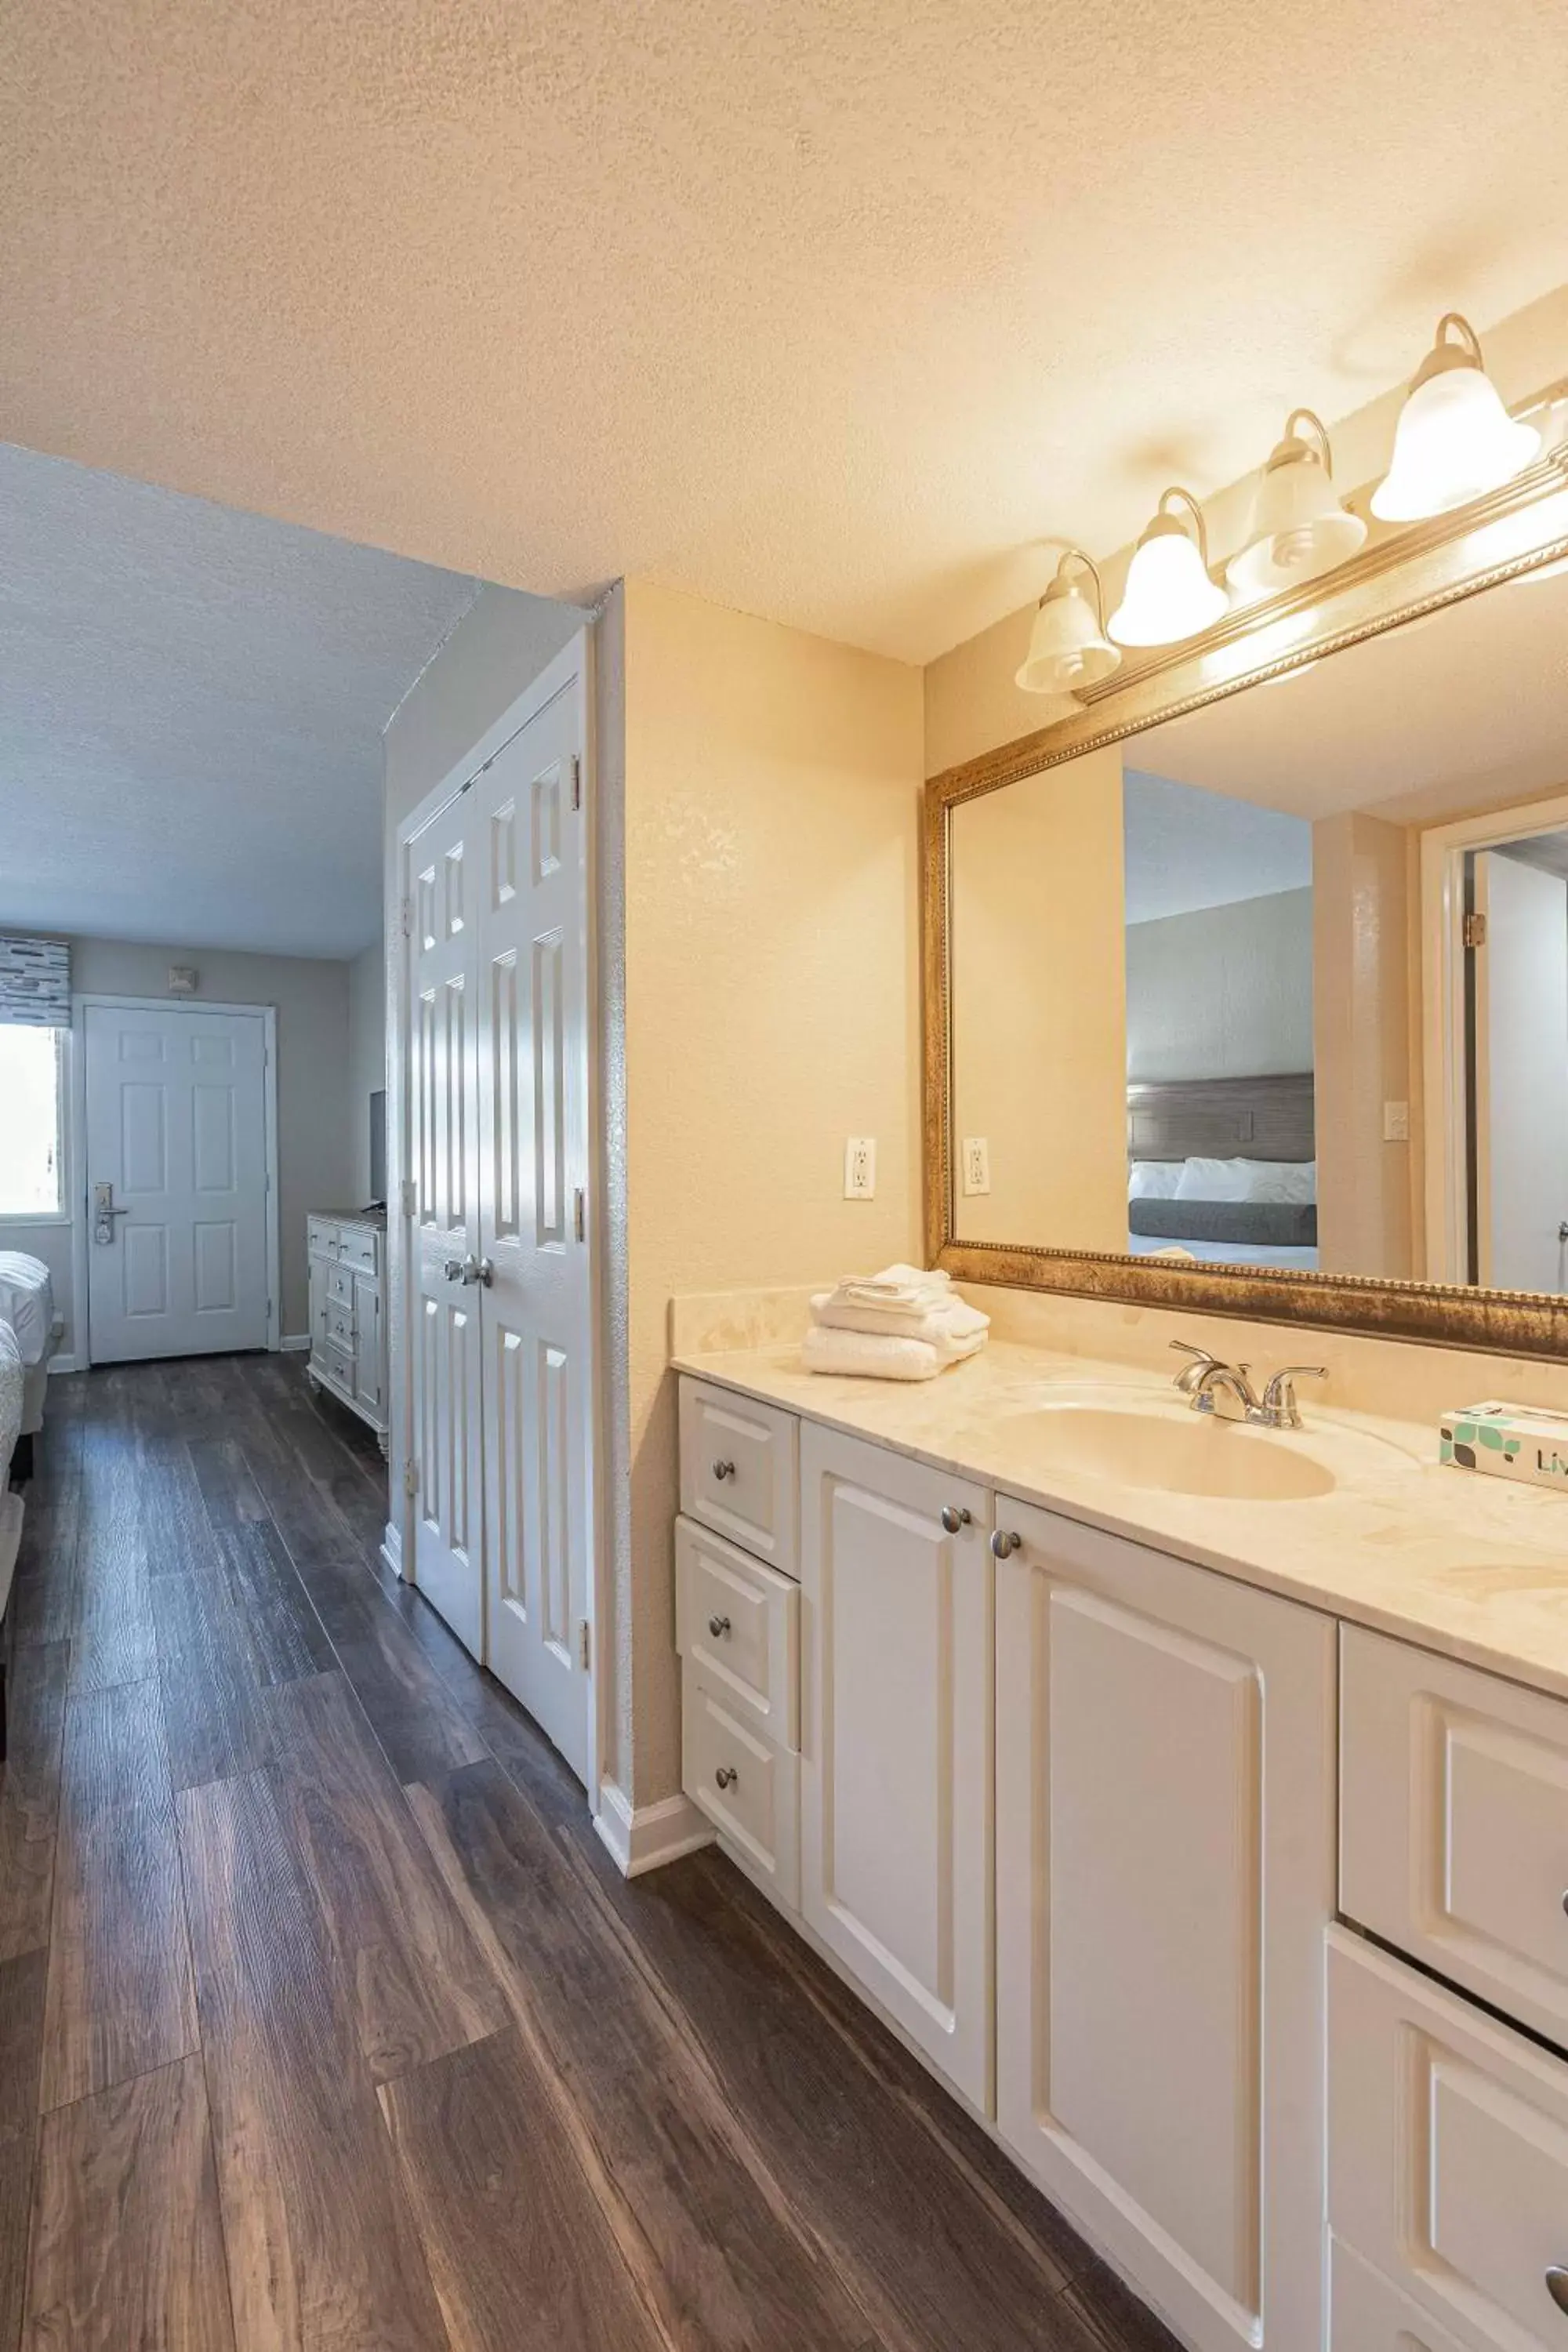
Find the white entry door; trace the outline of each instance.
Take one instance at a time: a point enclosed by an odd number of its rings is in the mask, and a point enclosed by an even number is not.
[[[483,1503],[479,1400],[481,1286],[475,1278],[480,1238],[478,1202],[477,836],[472,793],[465,793],[410,843],[408,850],[411,915],[410,1130],[415,1202],[411,1279],[410,1374],[414,1404],[413,1456],[417,1474],[415,1576],[418,1585],[476,1657],[484,1655]]]
[[[1561,1293],[1565,1287],[1565,1250],[1559,1229],[1568,1219],[1568,883],[1561,877],[1502,854],[1486,851],[1475,859],[1476,908],[1485,918],[1485,944],[1476,950],[1476,1122],[1478,1280],[1484,1286]]]
[[[268,1339],[266,1013],[90,1003],[84,1009],[86,1182],[90,1354],[99,1362],[265,1348]]]
[[[540,1723],[580,1780],[588,1772],[587,1571],[591,1521],[592,1316],[586,1224],[589,1134],[586,820],[581,803],[586,709],[582,644],[558,690],[495,757],[473,789],[481,853],[480,1254],[485,1264],[483,1415],[488,1539],[487,1663]]]

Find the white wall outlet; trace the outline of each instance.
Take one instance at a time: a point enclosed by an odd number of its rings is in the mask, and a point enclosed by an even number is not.
[[[1388,1141],[1409,1141],[1409,1106],[1407,1101],[1385,1101],[1384,1105],[1384,1140]]]
[[[847,1139],[844,1173],[844,1198],[853,1200],[869,1200],[875,1196],[876,1172],[876,1139],[853,1137]]]
[[[989,1167],[988,1139],[983,1137],[963,1138],[962,1148],[962,1189],[963,1196],[970,1197],[989,1194],[991,1188]]]

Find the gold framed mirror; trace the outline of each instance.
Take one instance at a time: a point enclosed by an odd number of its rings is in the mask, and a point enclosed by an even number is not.
[[[1380,532],[1329,576],[1227,614],[1201,635],[1125,664],[1055,723],[930,779],[924,795],[922,900],[925,1215],[928,1260],[963,1279],[1533,1354],[1568,1353],[1568,437],[1557,433],[1526,473],[1456,513]]]

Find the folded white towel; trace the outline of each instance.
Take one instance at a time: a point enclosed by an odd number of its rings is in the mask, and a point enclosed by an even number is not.
[[[922,1340],[935,1344],[987,1332],[990,1318],[949,1290],[936,1304],[893,1309],[870,1307],[836,1292],[815,1295],[810,1304],[816,1323],[826,1328]]]
[[[932,1379],[949,1365],[979,1351],[986,1339],[984,1332],[940,1345],[912,1339],[877,1335],[815,1325],[807,1330],[803,1345],[803,1360],[807,1370],[818,1373],[873,1377],[902,1381],[916,1381]]]
[[[837,1286],[833,1297],[846,1302],[890,1312],[907,1311],[936,1304],[949,1294],[950,1278],[943,1271],[929,1272],[902,1264],[896,1264],[871,1276],[853,1275],[844,1277]]]

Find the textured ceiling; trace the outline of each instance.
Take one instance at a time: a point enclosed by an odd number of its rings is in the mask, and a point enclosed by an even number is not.
[[[1568,790],[1568,572],[1554,572],[1497,587],[1288,676],[1157,727],[1136,740],[1136,762],[1161,775],[1310,818],[1361,809],[1401,824],[1433,824]]]
[[[0,925],[198,946],[339,957],[358,953],[380,930],[382,728],[395,704],[477,591],[472,580],[8,447],[0,447]]]
[[[1313,877],[1310,825],[1289,814],[1136,769],[1128,761],[1123,778],[1125,920],[1131,925],[1309,887]]]
[[[1127,541],[1168,478],[1213,488],[1258,463],[1296,401],[1341,417],[1409,374],[1442,308],[1461,306],[1484,327],[1560,283],[1568,200],[1568,22],[1559,0],[633,0],[611,8],[468,0],[42,0],[8,12],[0,105],[0,436],[547,593],[575,596],[618,572],[646,572],[728,604],[922,661],[1020,604],[1047,574],[1039,536],[1065,530],[1102,551]]]

